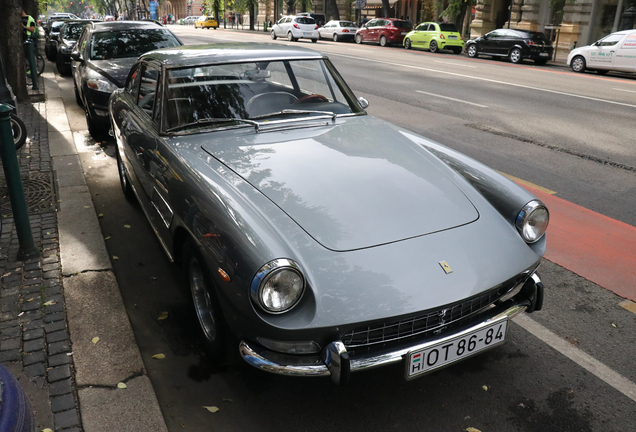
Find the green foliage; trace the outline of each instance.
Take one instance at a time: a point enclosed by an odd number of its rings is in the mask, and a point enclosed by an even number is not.
[[[475,0],[449,0],[447,8],[439,15],[447,18],[451,21],[455,21],[458,17],[462,15],[468,7],[472,7],[476,4]]]

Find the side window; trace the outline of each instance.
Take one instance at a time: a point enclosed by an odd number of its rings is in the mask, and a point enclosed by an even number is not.
[[[141,75],[141,79],[137,101],[138,106],[150,116],[153,116],[154,105],[157,93],[157,85],[159,76],[159,72],[155,67],[149,66],[145,66]]]
[[[600,41],[599,46],[613,46],[615,45],[623,39],[625,35],[623,34],[613,34],[608,36]]]
[[[141,66],[139,63],[132,68],[126,83],[124,91],[131,96],[133,100],[137,100],[137,98],[139,87],[139,79],[140,75],[139,73]]]
[[[84,29],[81,34],[76,46],[76,50],[81,54],[83,55],[85,49],[88,30]]]

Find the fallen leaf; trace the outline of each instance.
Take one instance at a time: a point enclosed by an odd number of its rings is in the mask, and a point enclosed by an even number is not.
[[[123,228],[129,228],[127,229],[131,228],[131,226],[127,224],[123,226],[125,227]]]
[[[45,306],[55,305],[57,303],[52,301],[48,301],[43,304]]]
[[[72,356],[73,354],[73,352],[69,352],[71,353],[66,353],[67,356]]]
[[[53,432],[52,429],[49,428],[45,428],[44,430],[43,428],[41,432]]]
[[[98,344],[97,343],[100,339],[99,337],[95,337],[92,339],[92,343],[94,344]]]
[[[204,406],[202,407],[213,413],[215,413],[219,411],[219,408],[215,406]]]
[[[229,398],[222,398],[222,401],[229,402],[233,402],[233,400]]]
[[[114,261],[115,260],[116,260],[120,259],[116,256],[113,256]]]
[[[469,427],[464,430],[467,432],[481,432],[480,430],[472,427]]]
[[[162,311],[164,312],[161,312],[158,318],[158,320],[163,320],[167,318],[168,316],[168,312],[166,311]]]
[[[46,232],[47,235],[50,235],[50,232]]]
[[[30,302],[34,300],[34,298],[31,298],[25,301]]]
[[[56,254],[53,254],[49,255],[49,258],[52,258],[56,257]]]
[[[482,388],[484,391],[488,391],[488,387],[485,385],[483,385]]]
[[[104,240],[108,240],[112,237],[110,236],[108,236],[104,238]]]
[[[91,207],[89,206],[84,206],[85,209],[89,209]]]
[[[117,387],[120,389],[127,389],[127,387],[125,383],[121,382],[117,384]]]
[[[165,357],[165,355],[160,353],[161,354],[156,354],[152,356],[152,358],[157,359],[164,359]]]
[[[99,215],[98,213],[98,217],[100,218],[104,216],[101,212]]]
[[[521,402],[518,406],[522,408],[525,408],[525,405],[522,403]]]
[[[615,328],[617,328],[616,324],[612,323],[611,325]]]
[[[25,314],[23,313],[25,312],[22,312],[18,314],[19,317]]]
[[[151,277],[152,280],[156,280],[159,278],[152,276],[154,277]]]

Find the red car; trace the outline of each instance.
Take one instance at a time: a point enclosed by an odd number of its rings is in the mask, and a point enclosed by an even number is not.
[[[383,46],[390,44],[397,44],[401,45],[406,34],[412,30],[412,24],[408,21],[392,18],[377,18],[369,21],[362,27],[357,30],[355,37],[356,43],[369,42],[378,43]]]

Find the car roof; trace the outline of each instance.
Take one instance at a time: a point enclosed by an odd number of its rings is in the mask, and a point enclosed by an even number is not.
[[[273,60],[296,59],[314,59],[327,58],[322,54],[311,49],[274,44],[225,43],[220,44],[190,45],[159,49],[142,55],[139,59],[157,61],[169,68],[180,67],[189,67],[201,65]]]
[[[93,32],[111,31],[115,30],[136,29],[157,29],[166,30],[166,28],[153,22],[141,21],[100,21],[98,22],[92,22]]]

